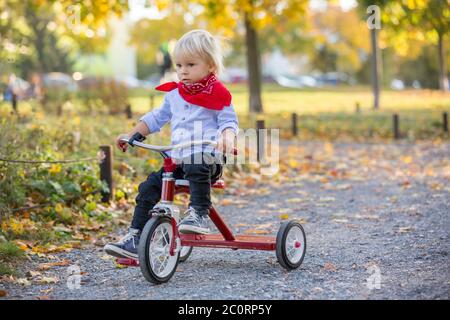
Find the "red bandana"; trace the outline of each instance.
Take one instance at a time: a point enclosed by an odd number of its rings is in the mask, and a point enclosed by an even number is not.
[[[178,88],[179,92],[183,99],[190,103],[214,110],[221,110],[225,107],[231,105],[231,94],[226,88],[216,77],[212,72],[211,74],[199,81],[192,84],[184,84],[181,82],[168,82],[158,86],[155,88],[156,90],[168,92]]]

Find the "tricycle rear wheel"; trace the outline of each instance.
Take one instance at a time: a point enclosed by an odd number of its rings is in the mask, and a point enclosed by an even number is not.
[[[179,262],[184,262],[188,259],[192,252],[193,248],[192,246],[182,246],[180,252]]]
[[[287,222],[283,222],[278,232],[276,240],[276,255],[279,263],[283,267],[289,270],[295,269],[299,267],[302,263],[306,252],[306,236],[303,228],[300,223],[294,220],[292,220]]]

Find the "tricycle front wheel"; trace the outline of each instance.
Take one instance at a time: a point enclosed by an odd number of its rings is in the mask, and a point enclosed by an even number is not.
[[[306,236],[303,228],[300,223],[294,220],[292,220],[287,222],[283,222],[278,232],[276,240],[276,255],[279,263],[283,267],[289,270],[295,269],[299,267],[302,263],[306,252]]]
[[[172,239],[174,236],[170,217],[160,216],[153,216],[146,224],[141,234],[138,250],[140,268],[145,278],[152,283],[159,284],[166,282],[172,277],[178,264],[180,252],[176,252],[174,255],[170,255],[170,246]]]

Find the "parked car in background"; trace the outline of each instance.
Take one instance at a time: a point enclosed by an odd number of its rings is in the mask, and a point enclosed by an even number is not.
[[[43,77],[43,86],[48,90],[49,88],[54,89],[62,89],[66,90],[70,92],[73,92],[77,90],[77,84],[76,82],[71,75],[66,74],[58,72],[50,72],[52,73],[44,74]]]
[[[403,90],[405,89],[405,85],[403,81],[399,79],[393,79],[390,85],[391,89],[396,90]]]
[[[283,74],[285,75],[280,75],[274,76],[275,80],[280,86],[294,88],[314,88],[319,86],[317,85],[319,85],[317,81],[314,77],[306,75],[293,75]]]
[[[225,83],[246,83],[248,79],[248,77],[247,70],[242,68],[226,68],[224,72],[220,77],[220,80],[224,82]]]
[[[348,75],[344,73],[340,72],[328,72],[318,76],[317,80],[320,84],[326,86],[336,86],[342,84],[350,84],[350,79]]]

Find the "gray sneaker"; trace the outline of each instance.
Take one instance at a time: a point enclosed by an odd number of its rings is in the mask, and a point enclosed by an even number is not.
[[[115,243],[109,243],[105,245],[104,250],[107,254],[120,258],[125,258],[138,259],[138,246],[140,235],[140,230],[136,229],[130,228],[129,233],[117,242]]]
[[[191,207],[185,212],[190,214],[180,222],[178,226],[178,232],[185,234],[209,234],[211,231],[209,227],[209,220],[207,215],[200,215],[196,212],[194,208]]]

